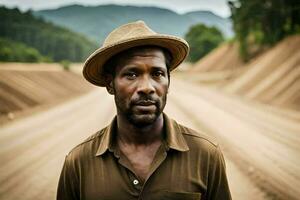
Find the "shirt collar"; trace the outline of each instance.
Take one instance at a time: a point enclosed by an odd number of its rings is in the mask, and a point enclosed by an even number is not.
[[[114,118],[111,123],[107,127],[103,129],[103,131],[102,135],[103,135],[100,140],[99,146],[97,150],[96,155],[97,156],[103,155],[107,150],[113,151],[113,137],[116,131],[115,132],[117,125],[117,117],[114,117]]]
[[[179,125],[175,120],[171,119],[165,114],[164,115],[164,122],[166,134],[166,138],[165,142],[166,142],[168,148],[174,149],[180,151],[188,151],[189,149],[189,148],[183,135],[183,132]]]
[[[166,114],[163,114],[164,119],[164,123],[166,135],[165,141],[164,141],[167,147],[167,150],[172,149],[183,152],[189,150],[189,148],[184,137],[183,136],[182,131],[179,124],[174,120],[170,119]],[[114,145],[113,141],[114,135],[116,132],[117,121],[117,117],[115,117],[111,123],[110,125],[103,129],[103,135],[100,140],[99,146],[96,153],[96,157],[102,155],[108,150],[112,152],[114,151]]]

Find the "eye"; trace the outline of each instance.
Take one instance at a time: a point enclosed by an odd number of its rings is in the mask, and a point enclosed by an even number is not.
[[[158,70],[159,71],[154,71],[152,75],[155,77],[162,77],[166,74],[162,71]]]
[[[136,78],[137,77],[137,73],[133,72],[127,72],[125,73],[124,74],[124,75],[126,78],[131,80]]]

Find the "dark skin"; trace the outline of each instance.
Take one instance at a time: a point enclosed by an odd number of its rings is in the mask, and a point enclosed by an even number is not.
[[[162,145],[163,131],[163,117],[162,112],[166,102],[166,98],[169,86],[168,70],[166,65],[164,53],[158,48],[145,48],[140,50],[136,49],[128,55],[121,55],[115,70],[115,76],[111,78],[107,88],[110,94],[114,95],[117,108],[117,143],[121,151],[129,160],[137,176],[144,182],[148,175],[150,166],[158,149]]]

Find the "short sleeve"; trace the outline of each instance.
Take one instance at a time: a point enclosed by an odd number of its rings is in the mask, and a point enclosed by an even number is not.
[[[219,146],[217,146],[213,154],[212,153],[212,158],[209,165],[210,166],[209,170],[208,181],[208,185],[206,197],[207,200],[221,200],[219,199],[226,200],[231,200],[231,196],[227,178],[226,171],[225,161]]]
[[[78,178],[77,178],[75,169],[74,162],[70,161],[70,159],[66,156],[64,164],[62,170],[59,180],[57,191],[57,200],[75,200],[79,199],[79,187]]]

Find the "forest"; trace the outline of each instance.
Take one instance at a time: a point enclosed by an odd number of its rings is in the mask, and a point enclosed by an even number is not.
[[[93,52],[97,47],[93,41],[91,41],[84,36],[73,32],[65,28],[57,26],[40,18],[35,17],[30,10],[24,13],[23,13],[18,9],[9,9],[4,7],[0,7],[0,60],[5,61],[39,62],[58,62],[66,60],[73,62],[83,62],[91,52]]]
[[[249,61],[249,60],[270,47],[271,47],[284,38],[290,35],[300,33],[300,1],[294,0],[265,0],[261,1],[255,0],[251,1],[243,0],[227,1],[231,11],[231,18],[235,35],[233,39],[228,42],[237,42],[239,45],[239,49],[240,57],[245,61]],[[220,31],[214,27],[208,27],[202,24],[198,24],[191,27],[185,37],[185,39],[189,42],[191,50],[188,61],[195,62],[199,60],[219,45],[225,41]]]
[[[240,53],[244,60],[249,60],[254,53],[253,50],[251,53],[251,47],[255,46],[259,49],[276,44],[279,41],[289,35],[300,33],[300,0],[255,0],[251,1],[247,0],[236,0],[234,1],[229,1],[228,3],[231,10],[233,24],[235,35],[235,39],[240,43]]]

